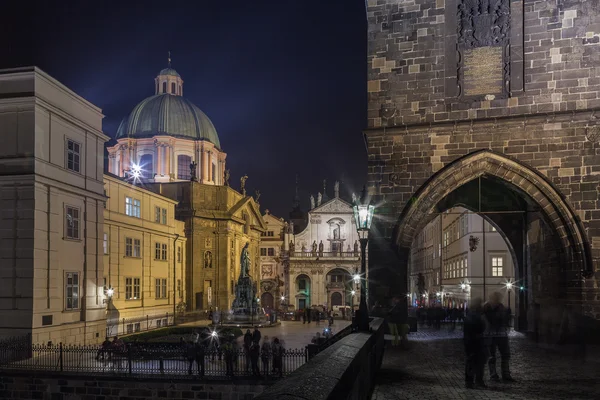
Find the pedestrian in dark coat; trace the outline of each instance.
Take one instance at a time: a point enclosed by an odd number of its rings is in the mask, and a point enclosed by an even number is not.
[[[257,326],[256,328],[255,326],[254,331],[252,337],[252,342],[257,344],[260,343],[261,337],[261,333]]]
[[[250,350],[250,354],[252,369],[252,374],[255,376],[260,377],[259,362],[260,352],[260,348],[259,343],[255,342],[251,344]]]
[[[243,339],[244,343],[244,348],[246,371],[249,372],[251,368],[250,352],[250,348],[252,344],[253,335],[252,334],[250,330],[251,329],[247,329]]]
[[[484,320],[482,303],[481,299],[476,298],[471,301],[472,306],[464,321],[464,334],[465,362],[465,383],[467,388],[474,388],[475,386],[483,388],[486,386],[483,379],[485,362],[487,358],[487,348],[485,343],[484,334],[486,325]]]
[[[387,323],[390,329],[390,333],[393,337],[392,342],[392,346],[395,347],[400,344],[400,334],[399,330],[402,323],[404,323],[402,310],[402,306],[400,301],[397,297],[393,299],[393,306],[388,313]]]
[[[511,375],[509,366],[510,352],[508,336],[509,320],[510,317],[509,312],[502,303],[502,294],[499,292],[495,292],[490,295],[490,300],[484,305],[484,313],[487,324],[486,335],[488,339],[490,359],[488,363],[491,380],[497,381],[501,380],[496,369],[496,350],[500,351],[501,361],[501,368],[502,380],[506,382],[515,382]]]
[[[234,345],[233,344],[233,339],[229,338],[231,339],[226,340],[225,344],[223,346],[224,355],[226,366],[226,376],[234,377],[234,359],[237,353]]]
[[[205,350],[203,346],[199,343],[190,342],[186,344],[187,358],[189,363],[188,374],[192,376],[192,371],[194,362],[196,362],[199,376],[204,378],[205,368]]]

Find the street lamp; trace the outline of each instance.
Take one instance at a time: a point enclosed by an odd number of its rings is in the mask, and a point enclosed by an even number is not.
[[[511,305],[511,292],[513,288],[513,283],[509,281],[505,285],[506,288],[508,293],[508,308],[511,314],[512,314]]]
[[[353,195],[353,209],[354,217],[361,247],[361,272],[359,279],[366,279],[366,249],[368,242],[368,237],[374,212],[374,206],[366,202],[366,190],[363,188],[363,193],[360,199]],[[368,311],[366,301],[366,293],[365,282],[362,280],[360,288],[360,297],[359,314],[357,318],[358,331],[369,331],[369,322]]]

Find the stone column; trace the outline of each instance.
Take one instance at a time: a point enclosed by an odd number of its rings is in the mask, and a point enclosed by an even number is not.
[[[211,151],[208,151],[208,169],[207,167],[208,175],[208,181],[214,183],[212,179],[213,172],[212,153]]]
[[[206,158],[204,150],[204,146],[202,145],[200,149],[200,161],[199,166],[200,172],[198,175],[200,183],[205,183],[205,160]]]
[[[169,159],[169,155],[167,149],[167,144],[165,144],[163,143],[161,147],[162,147],[163,159],[162,171],[162,175],[166,175],[168,170]]]
[[[155,170],[157,175],[160,175],[161,171],[162,159],[162,155],[161,150],[160,143],[157,142],[155,146],[156,146],[156,154],[157,158],[156,161],[156,165]]]

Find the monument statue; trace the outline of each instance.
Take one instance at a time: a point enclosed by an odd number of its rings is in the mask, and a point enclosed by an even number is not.
[[[229,168],[224,171],[224,186],[229,186],[230,172]]]
[[[261,192],[259,190],[255,190],[255,202],[258,203],[259,203],[259,199],[261,195]]]
[[[324,245],[322,241],[322,239],[319,244],[319,256],[322,257],[323,255]]]
[[[294,253],[295,251],[295,245],[290,239],[289,248],[290,253]]]
[[[356,257],[358,256],[359,248],[358,242],[355,239],[354,248],[354,256]]]
[[[313,255],[316,255],[317,251],[317,244],[315,240],[312,245],[312,251]]]
[[[246,191],[245,186],[246,180],[249,178],[247,177],[249,176],[245,175],[240,178],[240,188],[243,196],[246,196]]]
[[[336,181],[334,185],[334,196],[335,198],[339,198],[339,181]]]
[[[310,208],[311,210],[315,208],[315,199],[313,195],[310,195]]]
[[[240,261],[241,268],[240,273],[240,277],[242,278],[251,276],[249,275],[250,267],[250,263],[251,263],[248,249],[249,243],[246,243],[246,244],[242,250]]]
[[[317,196],[317,206],[320,206],[322,202],[322,194],[319,192]]]

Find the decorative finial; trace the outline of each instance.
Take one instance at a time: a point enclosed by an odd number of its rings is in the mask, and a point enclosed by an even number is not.
[[[325,196],[326,192],[326,179],[324,179],[323,182],[323,193]]]
[[[171,68],[171,54],[169,50],[168,53],[168,67]]]

